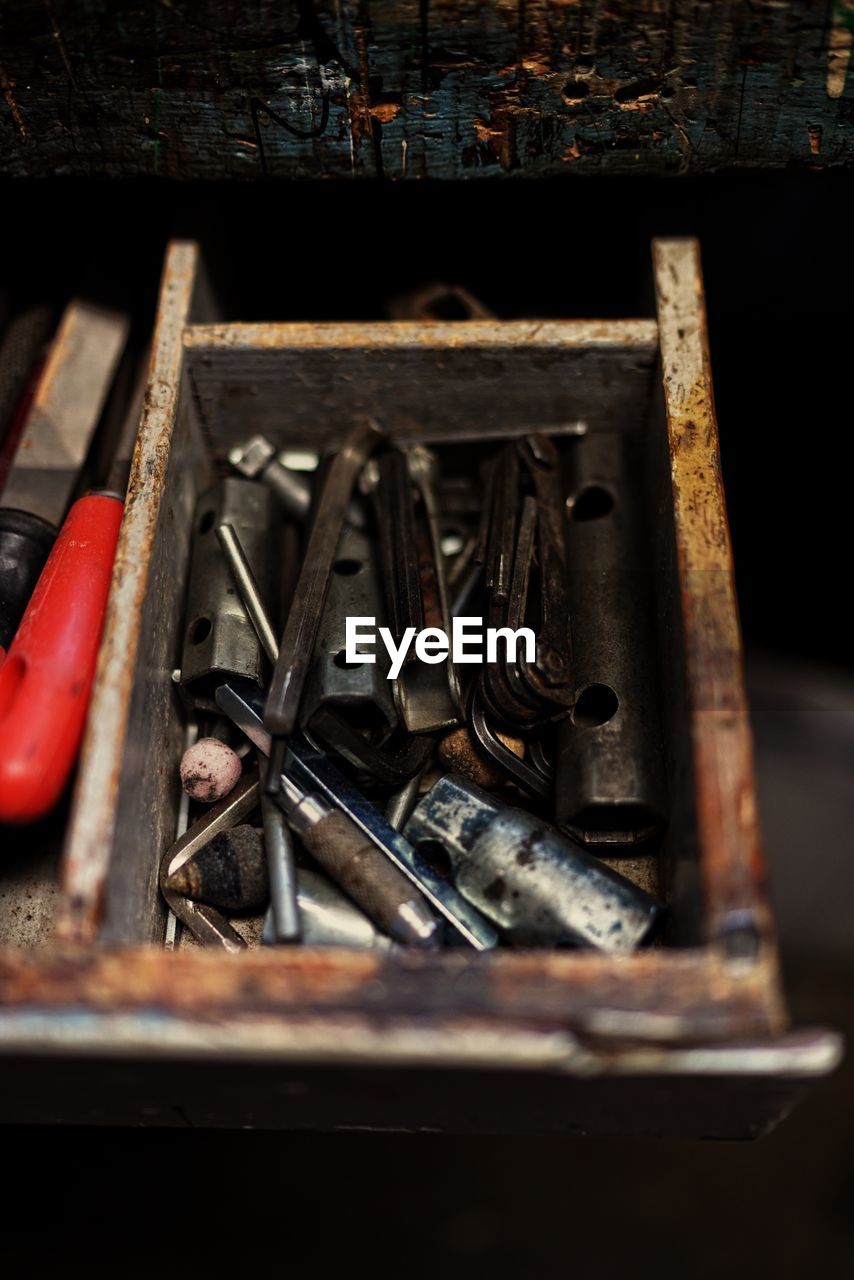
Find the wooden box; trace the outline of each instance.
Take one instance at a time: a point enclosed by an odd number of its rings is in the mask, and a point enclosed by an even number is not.
[[[789,1032],[765,887],[730,546],[720,471],[698,247],[688,239],[654,244],[657,318],[617,321],[318,324],[216,324],[193,243],[171,244],[165,262],[149,379],[89,721],[63,860],[57,937],[47,949],[0,951],[0,1056],[16,1087],[1,1092],[3,1119],[240,1125],[674,1133],[736,1137],[761,1132],[780,1116],[803,1085],[833,1068],[841,1049],[831,1032]],[[663,853],[675,928],[669,945],[620,958],[590,952],[382,953],[279,948],[232,955],[161,950],[165,912],[156,887],[160,855],[174,837],[182,725],[170,675],[178,659],[194,500],[228,446],[261,429],[283,446],[334,441],[356,413],[368,408],[395,438],[460,439],[474,419],[500,436],[537,424],[642,433],[644,497],[652,514],[671,817]]]

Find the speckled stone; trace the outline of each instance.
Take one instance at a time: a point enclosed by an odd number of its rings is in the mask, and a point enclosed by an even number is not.
[[[242,770],[240,758],[228,745],[214,738],[203,738],[185,751],[181,761],[180,772],[182,788],[192,798],[203,803],[214,803],[227,795],[239,780]]]

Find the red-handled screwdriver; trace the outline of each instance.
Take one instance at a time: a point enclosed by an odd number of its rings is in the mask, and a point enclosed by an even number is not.
[[[123,507],[122,501],[112,494],[96,494],[79,499],[70,510],[44,568],[0,672],[0,822],[24,823],[36,820],[51,810],[65,787],[80,744],[96,662]]]

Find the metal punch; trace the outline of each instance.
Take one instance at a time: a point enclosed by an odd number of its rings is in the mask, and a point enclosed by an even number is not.
[[[345,892],[380,928],[404,945],[423,947],[434,946],[438,938],[438,922],[429,909],[419,889],[384,853],[341,807],[330,805],[312,786],[302,787],[289,772],[281,772],[276,800],[285,812],[289,824],[298,835],[306,849]]]

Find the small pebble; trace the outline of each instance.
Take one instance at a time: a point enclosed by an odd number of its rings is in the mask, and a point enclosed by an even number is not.
[[[242,768],[240,759],[233,749],[216,738],[205,738],[199,740],[184,753],[180,766],[180,777],[183,790],[193,799],[203,803],[214,803],[227,795],[240,779]]]

